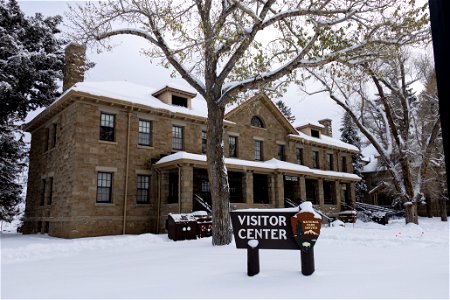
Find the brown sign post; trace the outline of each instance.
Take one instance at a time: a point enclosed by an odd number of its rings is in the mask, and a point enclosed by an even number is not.
[[[247,249],[247,272],[250,277],[259,273],[259,249],[301,250],[302,275],[311,275],[314,271],[314,255],[313,248],[320,233],[321,217],[313,211],[311,202],[305,202],[300,205],[300,212],[299,208],[277,209],[258,209],[238,210],[231,212],[234,237],[237,248]]]

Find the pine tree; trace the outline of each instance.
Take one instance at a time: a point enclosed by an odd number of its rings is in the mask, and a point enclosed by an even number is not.
[[[28,112],[37,108],[49,105],[58,95],[57,79],[61,79],[64,62],[64,54],[62,46],[65,42],[55,36],[60,32],[57,27],[63,19],[59,16],[45,18],[40,14],[30,17],[26,17],[15,0],[6,1],[0,0],[0,137],[0,220],[10,221],[17,211],[17,205],[20,201],[21,187],[17,180],[24,165],[25,149],[18,123],[23,122]]]
[[[296,118],[295,117],[292,113],[290,108],[281,100],[280,100],[275,103],[279,109],[290,123],[292,123],[294,122]]]
[[[361,140],[359,136],[355,125],[349,113],[346,112],[343,117],[342,123],[342,127],[340,128],[341,134],[340,139],[345,142],[352,145],[356,146],[360,150],[357,154],[353,154],[352,157],[353,172],[362,178],[362,171],[363,167],[362,163],[361,146]],[[363,179],[356,184],[355,191],[356,201],[359,202],[363,201],[364,194],[367,190],[367,185]]]

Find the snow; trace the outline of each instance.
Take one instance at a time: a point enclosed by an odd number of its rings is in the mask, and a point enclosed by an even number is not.
[[[301,213],[302,212],[308,212],[313,214],[315,219],[322,219],[322,217],[314,210],[311,202],[309,201],[307,201],[300,204]]]
[[[251,161],[232,158],[225,158],[225,163],[228,165],[244,166],[251,167],[267,169],[272,170],[282,170],[298,172],[304,174],[308,174],[324,176],[337,177],[349,179],[354,180],[360,180],[360,177],[354,174],[342,172],[320,170],[316,169],[312,169],[306,166],[287,162],[278,160],[274,158],[265,162]],[[181,151],[176,153],[166,156],[160,159],[155,165],[161,165],[165,163],[173,162],[179,160],[186,160],[201,161],[206,162],[206,156],[204,155],[190,153],[183,151]]]
[[[359,150],[356,146],[349,144],[346,143],[337,139],[322,134],[321,133],[320,138],[313,137],[306,134],[302,132],[298,131],[298,135],[290,134],[289,137],[292,138],[302,140],[310,141],[319,144],[333,146],[341,149],[359,152]]]
[[[289,250],[260,250],[261,271],[257,276],[247,277],[247,254],[245,249],[236,249],[234,242],[226,246],[212,246],[211,238],[187,241],[171,241],[164,235],[149,234],[100,237],[71,240],[55,238],[40,234],[36,235],[1,234],[1,298],[50,298],[54,299],[105,298],[123,299],[180,298],[200,299],[235,298],[271,299],[290,298],[334,298],[346,299],[363,298],[420,298],[425,299],[436,298],[449,299],[449,222],[441,222],[439,218],[419,218],[420,226],[411,224],[406,226],[403,220],[392,221],[385,226],[374,223],[358,222],[342,226],[322,228],[320,237],[315,246],[315,272],[310,276],[303,276],[300,271],[299,251]]]
[[[316,121],[307,120],[303,120],[295,123],[294,126],[295,128],[299,128],[307,126],[314,126],[320,128],[325,128],[325,126]]]
[[[251,248],[255,248],[259,245],[259,241],[257,240],[250,240],[249,239],[248,244]]]
[[[157,89],[148,86],[144,86],[125,81],[100,81],[98,82],[79,82],[65,92],[65,94],[71,91],[75,91],[84,93],[95,96],[100,96],[124,101],[147,106],[157,109],[175,113],[180,113],[192,116],[207,118],[207,113],[206,102],[201,98],[194,98],[192,102],[192,109],[167,104],[151,95],[161,90],[161,88]],[[165,86],[177,88],[175,89],[186,90],[187,92],[191,92],[192,88],[185,88],[178,85],[169,84]],[[64,94],[51,104],[53,105],[63,98]]]

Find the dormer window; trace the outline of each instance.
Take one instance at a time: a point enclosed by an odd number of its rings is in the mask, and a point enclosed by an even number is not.
[[[172,105],[180,106],[184,107],[188,107],[188,100],[187,98],[174,95],[172,95]]]
[[[251,120],[251,126],[260,128],[264,128],[263,122],[262,121],[259,117],[255,116],[253,116]]]
[[[318,130],[312,129],[311,130],[311,136],[313,137],[320,138],[320,134]]]

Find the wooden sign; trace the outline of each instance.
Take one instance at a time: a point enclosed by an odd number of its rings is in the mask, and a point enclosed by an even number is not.
[[[280,209],[263,209],[251,210],[253,209],[232,211],[231,216],[235,243],[237,248],[247,249],[247,272],[248,276],[253,276],[259,273],[259,249],[278,249],[301,250],[301,256],[302,274],[308,276],[314,273],[314,253],[313,248],[320,233],[321,221],[321,217],[313,210],[311,202],[305,202],[300,205],[300,212],[298,208]]]
[[[249,240],[257,240],[259,243],[257,248],[264,249],[282,249],[299,250],[299,247],[293,236],[292,228],[290,224],[291,217],[299,210],[297,209],[279,209],[279,211],[262,209],[257,211],[253,210],[244,210],[231,212],[231,217],[233,228],[234,238],[237,248],[247,249]]]
[[[291,224],[295,239],[301,250],[307,252],[311,250],[314,246],[320,234],[321,223],[321,219],[318,219],[313,212],[303,212],[301,211],[291,218]]]

